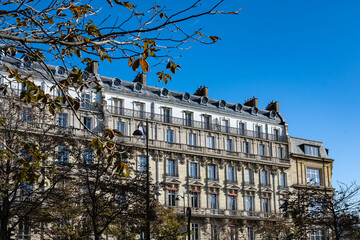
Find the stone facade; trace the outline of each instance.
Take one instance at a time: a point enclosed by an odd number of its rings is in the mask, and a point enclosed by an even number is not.
[[[146,120],[149,124],[149,161],[152,182],[158,185],[160,189],[159,202],[182,215],[186,207],[192,207],[192,219],[193,239],[255,239],[257,226],[260,221],[269,221],[282,214],[279,208],[293,187],[309,186],[309,182],[331,189],[332,162],[321,142],[307,140],[290,137],[288,133],[288,125],[279,111],[279,102],[271,102],[266,109],[258,109],[258,99],[252,98],[242,104],[234,104],[208,98],[209,90],[203,86],[195,95],[147,86],[145,76],[140,76],[135,82],[129,82],[116,78],[109,78],[90,73],[87,77],[95,77],[101,80],[102,90],[96,94],[90,91],[80,96],[89,103],[98,102],[100,107],[92,109],[85,105],[80,109],[79,116],[82,120],[88,119],[90,128],[95,131],[107,128],[119,129],[125,135],[120,139],[125,146],[134,146],[133,151],[129,153],[129,160],[135,162],[138,170],[142,169],[146,157],[145,139],[136,140],[131,134],[140,127],[143,131]],[[85,136],[86,132],[76,118],[69,111],[67,121],[76,135]],[[46,92],[54,94],[44,87]],[[39,79],[39,84],[45,82]]]

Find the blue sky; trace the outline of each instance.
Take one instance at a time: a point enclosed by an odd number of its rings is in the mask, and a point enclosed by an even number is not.
[[[331,0],[273,0],[257,0],[239,1],[231,0],[225,2],[224,9],[243,7],[237,16],[208,17],[188,22],[186,27],[193,28],[204,27],[204,32],[219,36],[222,40],[213,45],[194,44],[190,50],[181,52],[182,57],[175,60],[181,66],[181,70],[166,87],[173,90],[192,93],[201,85],[209,86],[209,98],[226,100],[227,102],[240,103],[253,96],[259,98],[259,108],[265,108],[268,102],[275,100],[280,101],[280,111],[288,122],[290,136],[322,141],[330,153],[330,157],[334,159],[333,182],[340,181],[347,183],[356,180],[359,184],[360,156],[357,151],[360,146],[359,107],[360,97],[359,91],[360,87],[360,1],[356,0],[335,1]],[[112,64],[100,64],[100,74],[132,80],[135,75],[125,62],[116,62]],[[148,84],[160,87],[164,85],[157,82],[156,72],[152,71],[148,76]]]

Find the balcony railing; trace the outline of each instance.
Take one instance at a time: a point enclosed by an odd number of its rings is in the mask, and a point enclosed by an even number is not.
[[[143,119],[149,119],[155,121],[169,123],[177,125],[186,126],[221,132],[240,135],[248,137],[277,141],[286,142],[288,137],[282,136],[265,133],[256,131],[246,130],[241,129],[222,125],[215,123],[211,123],[191,120],[183,118],[179,118],[170,116],[165,118],[164,119],[164,115],[142,111],[135,110],[131,109],[121,108],[112,106],[108,106],[108,110],[113,114],[126,116],[138,118]]]

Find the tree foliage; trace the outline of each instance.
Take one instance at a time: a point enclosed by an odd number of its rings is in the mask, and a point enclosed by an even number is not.
[[[360,233],[360,222],[359,218],[360,214],[360,203],[359,199],[360,187],[354,183],[347,185],[339,182],[339,188],[333,192],[328,189],[314,188],[309,188],[299,189],[293,192],[288,202],[282,206],[285,212],[285,216],[289,217],[293,224],[293,237],[297,239],[306,239],[312,229],[323,229],[326,234],[332,239],[355,239]]]
[[[125,151],[117,140],[123,133],[103,127],[94,132],[83,123],[79,113],[81,105],[81,93],[88,92],[99,93],[101,86],[99,76],[90,68],[94,62],[124,60],[131,70],[149,73],[152,66],[162,65],[163,69],[156,73],[159,81],[168,82],[181,67],[174,60],[179,50],[186,49],[195,43],[212,44],[218,41],[219,37],[204,33],[201,29],[193,29],[185,24],[199,17],[222,14],[237,14],[221,10],[222,1],[193,0],[183,8],[173,9],[164,4],[152,2],[105,0],[100,1],[78,0],[51,1],[39,0],[0,0],[0,77],[6,80],[0,87],[2,105],[0,119],[1,140],[2,144],[0,152],[1,163],[0,168],[0,213],[1,229],[0,240],[8,239],[12,231],[29,218],[38,217],[38,226],[33,222],[38,229],[42,229],[47,220],[54,223],[46,234],[53,236],[66,233],[69,239],[78,239],[91,233],[95,237],[114,229],[116,224],[121,224],[119,217],[127,211],[113,212],[118,201],[109,202],[110,187],[120,188],[121,179],[130,173],[129,166],[122,161],[121,154]],[[59,129],[56,118],[57,114],[64,111],[71,112],[86,133],[86,143],[79,141],[76,133]],[[59,153],[54,150],[59,145],[67,145],[69,153],[76,161],[60,166],[55,164]],[[98,162],[88,166],[82,162],[81,152],[84,146],[91,148]],[[86,225],[76,217],[79,212],[86,212]],[[32,189],[26,197],[20,194],[25,186]],[[133,188],[127,190],[135,195],[141,196],[140,189]],[[101,111],[102,103],[95,103],[90,108]],[[25,108],[30,109],[31,117],[23,116]],[[74,173],[75,168],[78,174],[76,181],[69,175]],[[56,197],[61,197],[66,201],[56,201]],[[83,200],[83,204],[75,205],[79,200]],[[47,92],[39,82],[44,82]],[[52,204],[43,205],[44,201]],[[97,112],[93,118],[98,118]],[[66,184],[70,182],[72,187]]]

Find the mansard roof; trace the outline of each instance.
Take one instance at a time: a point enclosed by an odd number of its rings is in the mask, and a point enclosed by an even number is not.
[[[326,150],[322,142],[305,139],[290,137],[290,142],[291,148],[290,150],[292,154],[302,155],[307,156],[305,153],[305,145],[318,147],[319,148],[319,152],[320,158],[329,158],[328,155],[327,148]]]
[[[114,78],[111,78],[100,76],[103,83],[103,89],[114,93],[123,94],[130,96],[133,96],[159,102],[164,102],[164,104],[171,104],[180,105],[186,109],[199,109],[206,112],[230,115],[235,115],[235,117],[241,117],[250,118],[259,121],[271,122],[277,124],[284,124],[285,120],[281,114],[281,113],[242,105],[238,103],[229,103],[222,100],[217,100],[191,94],[184,92],[179,92],[166,89],[166,96],[163,95],[164,88],[160,88],[146,85],[141,85],[142,89],[140,91],[134,90],[134,85],[140,82],[132,82],[121,80],[121,86],[115,87],[113,83]],[[186,95],[190,98],[184,97]]]

